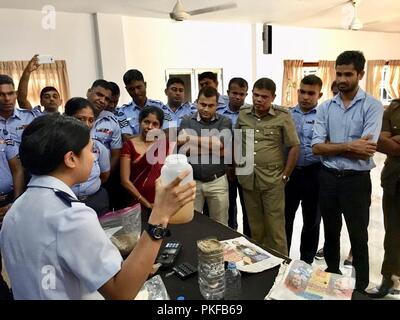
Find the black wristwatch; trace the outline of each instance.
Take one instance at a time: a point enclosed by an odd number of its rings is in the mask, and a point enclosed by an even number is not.
[[[166,237],[169,237],[171,234],[170,230],[165,227],[164,228],[162,224],[155,225],[147,223],[146,230],[145,228],[146,231],[153,239],[158,240],[162,239]]]

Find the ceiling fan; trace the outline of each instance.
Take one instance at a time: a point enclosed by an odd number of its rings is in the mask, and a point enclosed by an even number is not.
[[[214,12],[229,9],[236,8],[237,4],[233,2],[223,4],[199,9],[191,11],[186,11],[183,6],[180,0],[177,0],[177,1],[173,8],[172,12],[169,13],[171,19],[175,20],[176,21],[182,21],[187,19],[191,16],[198,15],[206,13]]]
[[[359,30],[363,28],[363,24],[359,18],[358,19],[357,10],[358,5],[359,7],[360,1],[358,0],[352,0],[350,1],[353,7],[353,16],[349,25],[348,24],[348,29],[351,30]]]

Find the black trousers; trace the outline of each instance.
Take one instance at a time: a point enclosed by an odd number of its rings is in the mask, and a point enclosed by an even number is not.
[[[324,256],[328,267],[327,272],[340,273],[339,265],[340,261],[340,236],[342,225],[342,214],[343,214],[349,234],[353,258],[353,264],[356,274],[356,290],[360,291],[364,291],[369,283],[368,231],[369,217],[369,209],[371,202],[371,181],[369,171],[349,171],[341,172],[323,167],[320,173],[320,208],[324,224],[325,237],[324,252]]]
[[[118,210],[127,207],[132,200],[130,195],[125,188],[121,185],[120,174],[120,165],[118,164],[115,169],[111,174],[109,178],[105,184],[102,186],[107,190],[109,198],[110,209]]]
[[[384,222],[385,232],[384,245],[385,253],[381,273],[385,279],[391,279],[392,275],[400,276],[400,178],[396,189],[394,192],[391,190],[383,189],[383,202]]]
[[[234,181],[228,181],[229,185],[229,198],[228,221],[228,226],[237,231],[238,226],[237,219],[237,206],[236,201],[238,193],[239,195],[240,201],[242,209],[243,219],[243,234],[251,238],[251,234],[247,214],[244,201],[242,188],[236,177]]]
[[[106,189],[102,187],[100,187],[100,189],[95,193],[85,198],[80,198],[82,202],[86,204],[89,207],[96,211],[96,212],[99,217],[110,211],[109,197]]]
[[[301,260],[311,264],[318,249],[319,236],[321,216],[318,203],[319,197],[319,172],[322,164],[318,163],[303,167],[294,169],[289,181],[286,185],[285,190],[285,226],[289,253],[293,231],[293,226],[296,212],[300,204],[302,208],[303,225],[301,235],[301,242],[300,246]]]

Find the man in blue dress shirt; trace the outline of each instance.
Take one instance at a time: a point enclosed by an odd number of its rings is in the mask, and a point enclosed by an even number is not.
[[[165,93],[168,99],[167,104],[162,107],[164,114],[163,129],[171,128],[175,128],[179,127],[182,120],[184,116],[190,116],[196,112],[197,112],[197,107],[193,104],[188,101],[185,101],[185,85],[183,80],[177,77],[171,77],[167,82],[166,86]]]
[[[308,75],[302,79],[298,93],[298,104],[290,110],[291,114],[296,126],[296,130],[300,141],[300,154],[295,168],[292,173],[290,178],[285,187],[285,225],[288,247],[288,251],[290,251],[295,215],[300,203],[302,207],[303,225],[301,236],[300,253],[300,259],[312,265],[318,247],[319,235],[319,229],[321,217],[318,205],[319,187],[318,177],[321,166],[320,157],[313,154],[311,144],[313,133],[313,129],[316,117],[318,101],[321,96],[322,80],[318,77],[314,75]]]
[[[123,135],[126,137],[139,134],[139,114],[142,109],[147,106],[153,106],[162,108],[164,104],[160,101],[147,98],[147,94],[146,89],[147,85],[141,72],[135,69],[131,69],[126,72],[123,77],[124,84],[127,91],[132,98],[132,103],[122,105],[117,111],[117,116]]]
[[[248,93],[248,84],[245,79],[237,77],[230,80],[227,91],[229,100],[227,104],[217,110],[218,113],[230,119],[232,123],[232,129],[235,128],[239,113],[240,108],[245,105],[245,99]],[[251,237],[247,214],[245,207],[242,188],[235,174],[234,163],[230,166],[228,166],[227,175],[229,186],[229,199],[228,222],[228,226],[236,230],[238,229],[237,216],[237,206],[236,202],[237,194],[239,194],[242,209],[243,221],[243,234]]]
[[[369,283],[368,229],[369,219],[369,209],[371,202],[371,187],[370,170],[376,166],[372,158],[376,150],[382,123],[383,108],[380,102],[359,88],[359,82],[364,76],[365,57],[360,51],[345,51],[336,58],[336,80],[340,94],[325,102],[318,108],[312,143],[313,154],[322,156],[322,162],[323,166],[320,175],[320,208],[324,224],[325,237],[324,252],[328,272],[340,273],[339,265],[340,261],[340,235],[342,224],[342,214],[344,216],[349,234],[353,256],[353,263],[356,273],[356,290],[364,293]]]

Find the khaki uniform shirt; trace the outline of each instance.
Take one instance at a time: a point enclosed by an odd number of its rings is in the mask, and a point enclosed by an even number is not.
[[[248,106],[240,109],[239,115],[236,127],[238,129],[251,129],[254,133],[254,154],[249,154],[245,155],[246,159],[254,156],[254,170],[252,174],[248,175],[238,175],[238,179],[243,188],[251,190],[255,189],[255,179],[257,179],[258,190],[268,189],[273,184],[281,182],[281,176],[286,162],[285,155],[285,147],[292,147],[300,144],[295,125],[289,111],[285,108],[273,105],[266,116],[259,118],[255,113],[253,106]],[[244,153],[246,149],[246,136],[244,130],[242,136],[242,152]],[[239,164],[243,166],[243,161]]]
[[[383,188],[387,191],[391,191],[394,193],[397,185],[400,181],[400,157],[388,156],[381,174],[381,184]],[[382,129],[381,131],[390,132],[393,136],[400,135],[400,105],[395,107],[390,107],[385,110],[383,118]]]

